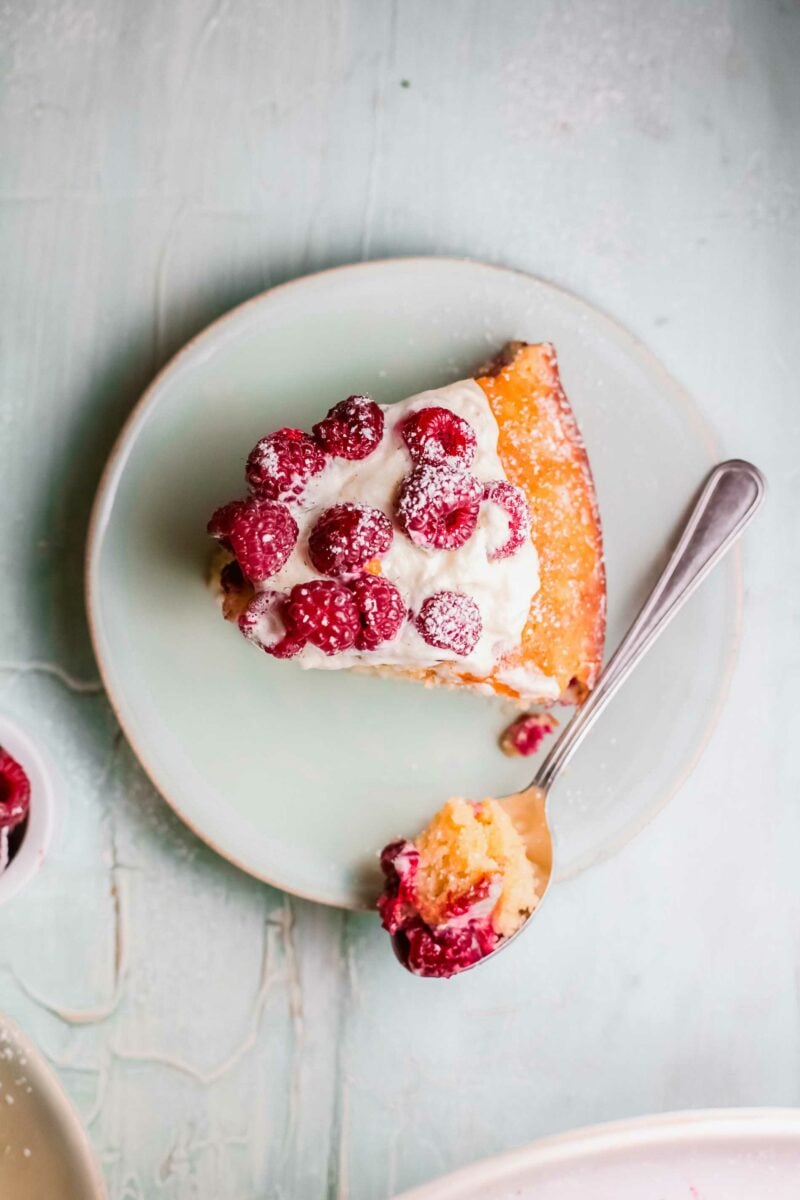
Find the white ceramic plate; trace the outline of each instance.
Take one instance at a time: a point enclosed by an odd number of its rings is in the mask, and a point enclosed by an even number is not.
[[[603,1125],[539,1141],[521,1150],[479,1163],[403,1195],[396,1200],[796,1200],[800,1193],[800,1110],[756,1109],[677,1113]]]
[[[73,1108],[57,1079],[35,1047],[9,1019],[0,1014],[0,1196],[5,1200],[104,1200],[106,1189],[85,1133]]]
[[[609,601],[609,645],[619,638],[661,561],[678,522],[715,458],[708,431],[684,393],[646,350],[610,319],[573,296],[524,274],[456,259],[399,259],[340,268],[280,286],[233,311],[190,343],[159,375],[128,420],[110,460],[96,500],[88,553],[88,599],[95,647],[105,684],[128,737],[156,786],[199,836],[248,871],[290,891],[343,907],[370,904],[376,891],[376,850],[401,832],[414,833],[452,793],[475,797],[513,791],[530,777],[532,764],[504,759],[494,742],[509,714],[483,699],[333,672],[312,673],[258,654],[221,618],[203,582],[209,548],[204,525],[214,507],[242,491],[244,457],[260,435],[282,425],[310,426],[334,402],[353,391],[368,391],[383,403],[462,377],[510,338],[554,341],[565,385],[585,436],[605,527]],[[737,643],[739,575],[731,557],[695,596],[592,733],[552,800],[559,878],[574,874],[620,847],[660,809],[697,760],[721,703]]]

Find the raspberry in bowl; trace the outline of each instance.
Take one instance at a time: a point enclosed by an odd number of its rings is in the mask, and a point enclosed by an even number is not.
[[[420,976],[448,978],[465,970],[493,951],[501,940],[514,934],[536,907],[546,883],[527,856],[525,845],[507,812],[494,800],[471,802],[458,798],[449,800],[422,833],[414,841],[398,840],[385,848],[380,859],[385,882],[378,904],[383,926],[390,933],[396,956],[409,971]]]
[[[50,770],[45,756],[25,732],[5,717],[0,717],[0,904],[12,897],[31,879],[41,865],[50,843],[54,822],[54,794]]]

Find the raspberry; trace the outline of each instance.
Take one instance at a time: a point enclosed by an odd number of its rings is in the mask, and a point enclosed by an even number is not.
[[[222,609],[224,618],[229,621],[238,620],[241,614],[247,606],[254,594],[253,586],[245,577],[238,562],[235,559],[226,563],[220,573],[220,585],[222,592]]]
[[[558,726],[558,722],[551,714],[544,712],[525,714],[516,720],[501,734],[500,747],[507,756],[529,756],[535,754],[543,741]]]
[[[391,522],[381,511],[362,504],[342,503],[324,511],[311,532],[308,545],[310,561],[321,573],[334,576],[347,576],[358,572],[372,559],[388,550],[393,538]]]
[[[360,629],[359,612],[354,598],[345,586],[332,580],[314,580],[292,587],[287,608],[287,619],[294,632],[313,644],[328,655],[349,649],[354,644]]]
[[[298,536],[298,527],[286,506],[275,501],[251,498],[241,501],[234,501],[216,511],[209,522],[207,530],[233,552],[246,578],[256,582],[264,580],[277,573],[289,558]]]
[[[404,839],[399,839],[385,846],[380,856],[380,864],[381,870],[388,881],[408,886],[412,883],[417,871],[419,863],[419,853],[413,843]]]
[[[490,560],[502,559],[513,555],[530,535],[531,519],[529,507],[524,493],[517,487],[505,480],[489,481],[484,485],[483,500],[496,505],[507,515],[509,523],[507,538],[500,545],[489,551]]]
[[[447,465],[424,463],[415,468],[405,481],[401,489],[397,504],[397,515],[402,528],[412,542],[422,547],[452,550],[463,546],[473,534],[477,523],[483,487],[476,478],[463,469]]]
[[[406,607],[396,586],[383,576],[364,575],[355,579],[348,585],[354,597],[359,610],[361,628],[355,643],[356,649],[370,651],[391,640],[397,635],[406,616]]]
[[[433,930],[418,916],[393,936],[393,945],[397,956],[410,972],[420,976],[448,978],[472,966],[495,948],[499,939],[488,921],[468,925],[462,928],[443,927]]]
[[[306,641],[294,631],[287,619],[287,596],[281,592],[269,590],[256,594],[239,618],[239,627],[243,635],[271,656],[281,659],[292,658],[302,650]]]
[[[298,429],[284,428],[261,439],[249,454],[246,467],[246,477],[254,494],[261,499],[296,501],[302,496],[310,479],[324,468],[326,461],[324,454],[310,435]]]
[[[352,395],[332,408],[324,419],[313,426],[313,431],[319,445],[331,455],[351,460],[362,460],[376,449],[383,435],[385,417],[382,410],[368,395]]]
[[[439,649],[453,651],[460,656],[466,656],[473,650],[479,639],[482,631],[482,622],[479,608],[473,600],[464,594],[443,590],[432,595],[425,600],[416,619],[416,626],[420,634],[428,644]]]
[[[401,839],[385,847],[380,858],[381,869],[386,878],[384,889],[377,903],[383,926],[389,933],[394,935],[417,916],[413,895],[413,885],[419,862],[419,854],[413,843]]]
[[[495,948],[499,939],[487,915],[471,920],[466,915],[470,907],[492,898],[493,880],[489,875],[480,880],[452,906],[453,924],[434,929],[427,925],[417,911],[414,899],[414,885],[419,865],[419,853],[412,842],[399,840],[386,846],[381,855],[380,865],[386,880],[383,891],[377,903],[383,926],[391,935],[393,949],[398,959],[409,971],[422,976],[447,978],[471,966]]]
[[[20,763],[0,746],[0,831],[13,829],[27,818],[30,805],[30,783],[27,775]]]
[[[412,458],[417,462],[422,460],[440,462],[454,460],[466,468],[474,460],[477,444],[476,434],[468,422],[448,409],[436,406],[430,406],[412,414],[402,425],[401,433]]]
[[[445,918],[449,921],[470,914],[474,924],[476,919],[489,917],[496,904],[501,886],[501,881],[498,875],[486,874],[477,879],[467,890],[456,895],[449,894]]]

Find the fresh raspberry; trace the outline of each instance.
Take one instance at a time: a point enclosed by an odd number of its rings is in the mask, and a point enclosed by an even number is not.
[[[312,564],[323,574],[345,577],[358,572],[372,559],[386,552],[392,543],[393,531],[389,519],[379,510],[362,504],[342,503],[324,511],[310,534],[308,548]]]
[[[294,632],[329,655],[349,649],[355,642],[360,630],[359,612],[354,598],[345,586],[332,580],[315,580],[292,587],[287,608],[287,619]]]
[[[331,455],[351,460],[362,460],[376,449],[383,435],[385,417],[382,410],[368,395],[352,395],[334,406],[323,420],[313,426],[313,431],[319,445]]]
[[[261,439],[249,454],[246,467],[246,477],[254,494],[261,499],[296,501],[302,496],[310,479],[324,469],[326,457],[312,437],[300,429],[284,428]]]
[[[0,746],[0,831],[13,829],[27,818],[30,806],[30,783],[27,775],[21,764]]]
[[[558,726],[558,721],[548,712],[537,712],[521,716],[505,730],[500,739],[500,747],[507,756],[529,756],[535,754],[544,740]]]
[[[461,468],[440,464],[423,463],[415,468],[406,479],[401,489],[397,504],[397,515],[402,528],[412,542],[422,547],[449,550],[458,549],[468,541],[476,527],[483,487],[476,478]]]
[[[373,650],[383,643],[392,640],[398,633],[406,616],[406,609],[398,589],[385,577],[366,574],[355,579],[349,585],[359,610],[361,627],[354,646],[359,650]]]
[[[423,639],[430,645],[439,649],[453,651],[460,656],[466,656],[473,650],[481,635],[482,625],[480,611],[474,600],[464,594],[443,590],[432,595],[425,600],[416,619],[416,626]]]
[[[492,503],[501,508],[508,518],[508,533],[506,539],[498,546],[489,551],[490,561],[512,556],[530,536],[531,520],[530,512],[526,497],[519,488],[505,480],[488,481],[484,486],[483,495],[484,502]]]
[[[226,563],[221,571],[219,580],[222,593],[222,609],[224,618],[229,621],[237,621],[244,610],[254,595],[253,585],[245,577],[238,562],[234,559]]]
[[[495,948],[499,938],[488,921],[471,924],[456,929],[447,925],[433,930],[418,916],[393,936],[393,945],[396,955],[409,971],[417,975],[427,977],[448,978],[472,966]]]
[[[271,656],[281,659],[292,658],[302,650],[306,640],[295,632],[287,618],[287,597],[285,593],[269,590],[256,594],[239,618],[239,627],[243,635]]]
[[[436,462],[455,461],[465,468],[473,462],[477,446],[477,440],[472,426],[465,420],[448,409],[437,406],[430,406],[410,415],[402,425],[401,433],[411,456],[416,462],[423,461]]]
[[[246,577],[255,582],[264,580],[277,573],[289,558],[298,536],[297,524],[286,506],[276,501],[251,498],[241,501],[234,501],[216,511],[208,524],[208,531],[232,551]]]

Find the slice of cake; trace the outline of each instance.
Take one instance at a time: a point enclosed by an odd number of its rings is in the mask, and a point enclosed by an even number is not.
[[[384,849],[380,863],[387,882],[378,903],[384,927],[390,932],[397,957],[414,974],[446,978],[472,965],[495,948],[501,939],[511,936],[535,908],[547,879],[540,878],[510,817],[494,799],[473,803],[460,799],[449,800],[422,834],[413,841],[397,841]]]
[[[294,659],[301,667],[319,669],[373,669],[433,684],[472,688],[525,704],[579,696],[593,685],[601,662],[605,620],[605,593],[600,526],[588,459],[559,381],[554,348],[514,343],[482,374],[386,407],[357,394],[336,405],[310,432],[284,428],[261,439],[247,461],[248,496],[217,509],[208,526],[221,547],[212,576],[225,614],[254,645],[275,658]]]

